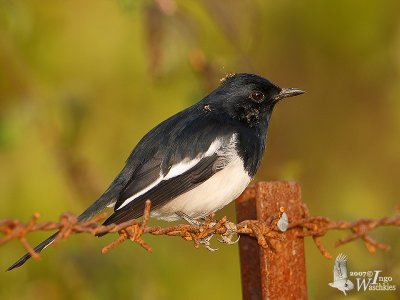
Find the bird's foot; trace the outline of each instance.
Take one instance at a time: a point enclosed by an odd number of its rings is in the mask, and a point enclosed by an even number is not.
[[[204,218],[199,219],[195,219],[189,216],[182,212],[177,212],[176,214],[183,219],[189,223],[189,224],[200,227],[205,227],[207,224],[207,228],[210,228],[216,225],[217,223],[213,221],[208,220]],[[210,234],[206,236],[200,239],[199,238],[199,243],[205,246],[206,249],[212,252],[219,250],[217,249],[219,248],[212,248],[210,245],[210,241],[214,235],[215,234]]]
[[[201,245],[202,243],[208,251],[214,252],[218,250],[218,248],[212,248],[210,245],[210,241],[214,235],[215,234],[211,234],[199,240]]]
[[[225,228],[226,226],[227,230],[224,234],[221,234],[221,239],[218,239],[219,242],[224,243],[230,245],[235,244],[239,241],[240,237],[240,235],[238,235],[236,240],[232,240],[235,234],[237,234],[237,228],[235,223],[228,221],[225,222]]]
[[[236,226],[233,222],[227,221],[224,224],[228,231],[220,235],[222,237],[218,241],[229,245],[234,244],[238,242],[241,236],[238,236],[236,240],[233,240],[234,235],[237,234],[237,230]],[[177,215],[189,223],[189,224],[201,227],[211,228],[218,223],[214,221],[210,221],[210,219],[200,218],[202,219],[196,219],[192,218],[184,213],[178,211]],[[218,248],[213,248],[210,246],[210,242],[214,234],[210,234],[205,237],[200,239],[199,243],[205,246],[206,249],[213,252],[218,250]]]

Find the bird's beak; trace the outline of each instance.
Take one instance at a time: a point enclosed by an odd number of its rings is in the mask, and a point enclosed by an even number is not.
[[[274,97],[274,101],[275,103],[281,100],[281,99],[295,96],[300,95],[304,93],[306,93],[305,92],[299,89],[295,88],[282,88],[280,92]]]

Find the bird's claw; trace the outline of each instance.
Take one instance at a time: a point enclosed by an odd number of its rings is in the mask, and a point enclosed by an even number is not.
[[[232,222],[226,221],[225,226],[227,229],[225,233],[220,235],[220,239],[216,239],[221,243],[227,244],[229,245],[234,244],[238,242],[240,238],[240,235],[236,240],[232,240],[237,231],[236,225]],[[200,240],[200,243],[204,245],[206,249],[212,252],[216,251],[219,249],[217,248],[212,248],[210,245],[210,241],[214,235],[215,234],[211,234],[206,237]],[[215,226],[217,222],[210,222],[209,227]]]
[[[215,234],[212,234],[208,235],[208,236],[201,239],[200,240],[200,244],[203,244],[207,250],[212,251],[210,252],[214,252],[218,250],[218,248],[212,248],[210,245],[210,241],[214,235]]]
[[[230,245],[235,244],[240,240],[240,236],[238,236],[236,240],[232,241],[233,235],[235,234],[231,234],[227,236],[224,233],[222,236],[221,234],[221,239],[218,239],[219,242],[224,243]]]
[[[232,223],[233,222],[226,221],[225,226],[227,229],[227,231],[223,234],[221,234],[221,239],[218,239],[219,242],[224,243],[230,245],[235,244],[239,241],[240,237],[240,235],[238,235],[237,239],[233,241],[232,240],[234,235],[238,233],[237,232],[236,224]]]
[[[226,220],[225,225],[227,229],[225,233],[220,235],[222,237],[219,239],[217,239],[219,242],[230,245],[238,242],[240,238],[240,235],[236,240],[232,240],[235,234],[237,234],[237,229],[235,224],[231,222],[227,221]],[[200,221],[190,217],[182,212],[178,212],[177,215],[187,221],[189,224],[201,227],[205,225],[207,221],[205,220]],[[209,234],[209,235],[199,240],[200,244],[204,245],[206,249],[212,252],[214,252],[218,250],[218,248],[212,248],[210,245],[210,241],[214,235],[215,234]],[[210,228],[216,225],[218,223],[214,222],[210,222],[207,227]]]

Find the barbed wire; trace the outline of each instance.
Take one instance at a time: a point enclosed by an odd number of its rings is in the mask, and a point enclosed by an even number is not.
[[[100,224],[107,216],[102,214],[94,219],[83,223],[79,223],[77,217],[70,213],[63,213],[59,218],[59,222],[46,222],[38,223],[39,214],[35,213],[28,223],[24,223],[15,219],[0,220],[0,232],[3,236],[0,240],[0,246],[17,239],[35,260],[40,258],[26,238],[31,232],[60,230],[53,244],[54,246],[59,240],[64,240],[77,233],[88,233],[94,235],[105,233],[119,233],[118,239],[103,247],[102,254],[106,253],[127,240],[133,241],[151,253],[152,249],[142,238],[143,234],[178,236],[188,241],[192,241],[195,247],[199,247],[203,240],[214,235],[225,235],[235,233],[239,235],[248,235],[256,238],[260,246],[266,248],[271,247],[270,239],[284,240],[285,234],[278,228],[277,223],[284,211],[277,212],[272,221],[254,220],[246,220],[236,224],[232,229],[232,224],[224,216],[220,221],[213,222],[213,215],[207,217],[205,222],[199,226],[187,224],[182,224],[165,227],[147,225],[150,215],[151,202],[147,199],[142,220],[132,220],[117,225],[113,224],[105,226]],[[373,253],[378,249],[385,251],[390,249],[389,245],[378,242],[368,234],[376,228],[384,226],[395,226],[400,227],[400,214],[392,216],[386,216],[379,219],[361,219],[354,221],[335,221],[323,216],[310,216],[307,206],[303,205],[303,217],[299,220],[289,224],[288,231],[295,230],[298,237],[312,237],[315,244],[319,250],[329,260],[333,257],[323,244],[320,238],[332,230],[347,230],[352,233],[344,238],[338,240],[335,245],[340,246],[358,239],[363,241],[368,251]]]

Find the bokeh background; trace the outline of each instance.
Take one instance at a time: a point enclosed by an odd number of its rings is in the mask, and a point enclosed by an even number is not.
[[[313,214],[339,219],[354,219],[362,217],[377,217],[394,214],[400,198],[400,4],[399,0],[375,1],[322,1],[310,0],[302,1],[124,0],[14,1],[0,0],[0,219],[12,217],[27,220],[37,210],[44,220],[56,220],[62,211],[79,213],[105,189],[123,165],[132,148],[147,131],[167,117],[199,100],[218,84],[221,77],[230,72],[252,72],[265,76],[283,87],[299,87],[308,92],[304,95],[285,101],[276,108],[269,131],[267,151],[256,180],[297,180],[302,186],[304,199]],[[239,260],[237,246],[218,246],[220,251],[212,253],[176,238],[146,236],[154,251],[151,255],[132,243],[126,243],[104,256],[99,250],[116,236],[109,236],[99,239],[86,235],[78,235],[47,250],[40,262],[31,261],[22,268],[10,273],[0,272],[0,299],[241,299]],[[393,246],[390,252],[370,255],[360,241],[335,249],[332,244],[344,233],[332,232],[322,240],[334,255],[344,251],[349,257],[349,267],[353,272],[380,269],[400,288],[400,242],[398,229],[386,228],[375,231],[374,237]],[[339,299],[344,295],[330,287],[333,262],[322,257],[311,241],[307,239],[306,252],[309,299]],[[25,252],[16,241],[0,248],[0,269],[5,269]],[[346,299],[399,299],[399,292],[359,293],[351,291]],[[235,220],[234,204],[219,213]],[[31,242],[38,242],[48,234],[38,233],[31,236]]]

